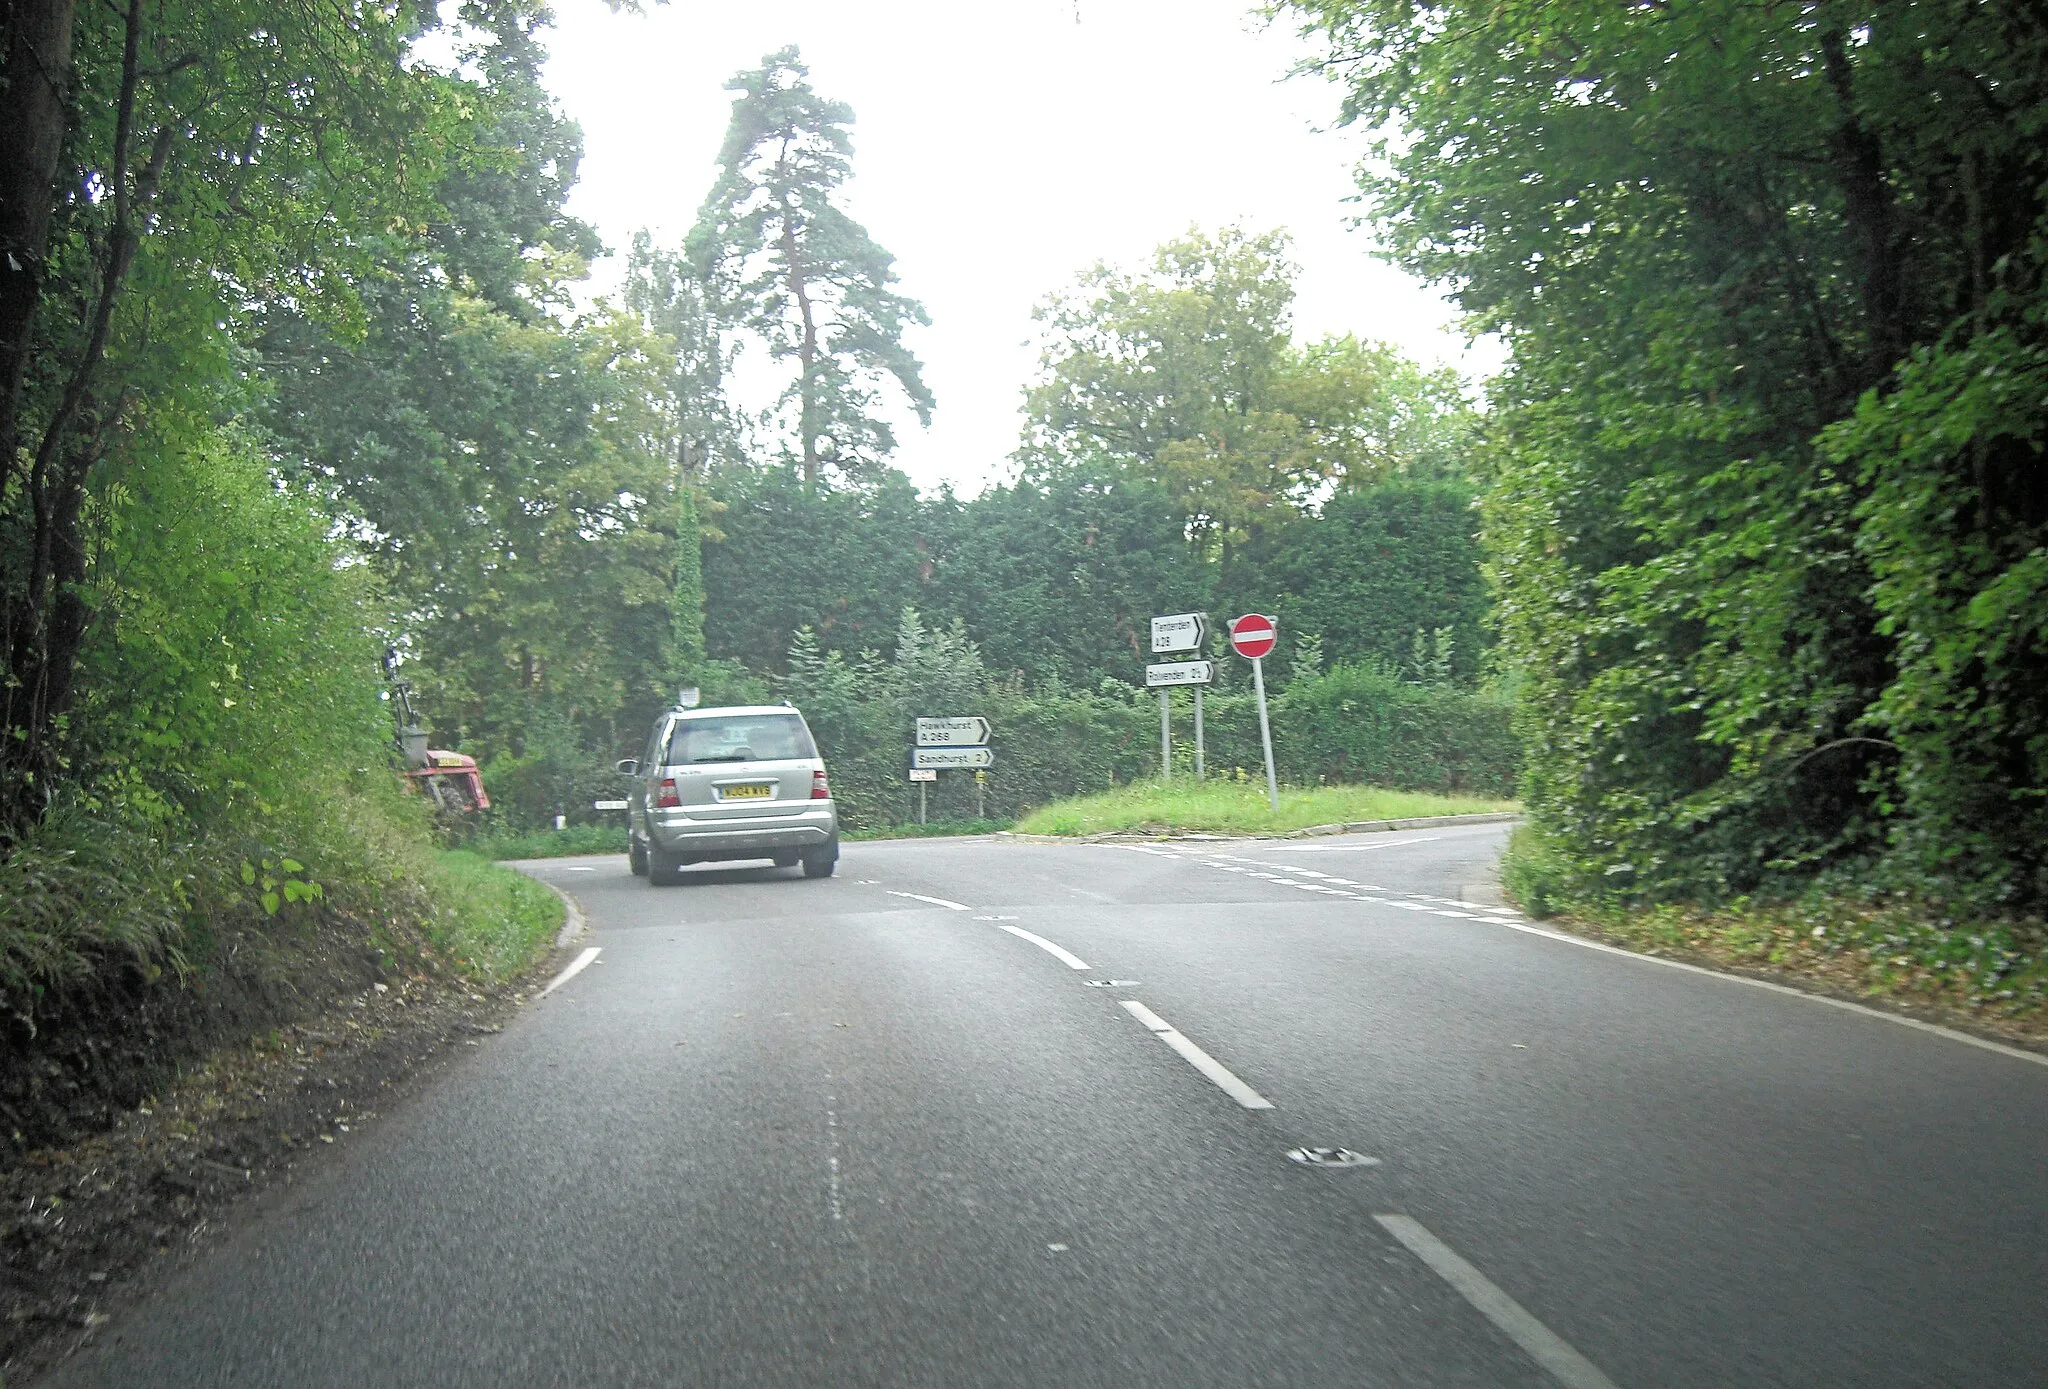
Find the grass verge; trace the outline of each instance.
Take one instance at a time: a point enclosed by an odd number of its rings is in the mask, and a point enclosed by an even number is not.
[[[1145,781],[1037,808],[1014,826],[1021,833],[1072,836],[1118,830],[1272,834],[1329,824],[1514,810],[1514,802],[1476,797],[1459,797],[1358,786],[1281,788],[1278,812],[1270,808],[1263,786],[1255,781],[1216,780],[1202,783]]]
[[[622,826],[580,825],[557,830],[543,830],[520,834],[497,834],[479,835],[462,845],[462,850],[487,860],[504,860],[589,855],[627,852],[627,830]]]
[[[1513,834],[1501,871],[1507,895],[1532,916],[1549,917],[1576,933],[1636,950],[1718,968],[1772,974],[1822,993],[1930,1010],[1965,1026],[2039,1044],[2048,1041],[2048,923],[2037,921],[1971,922],[1944,916],[1924,904],[1874,893],[1852,894],[1817,887],[1794,899],[1738,899],[1714,910],[1686,904],[1642,906],[1583,901],[1567,894],[1564,865],[1525,827]]]
[[[538,881],[463,849],[436,854],[438,908],[426,925],[434,944],[463,965],[492,981],[501,980],[524,968],[546,949],[563,922],[566,911],[560,898]]]

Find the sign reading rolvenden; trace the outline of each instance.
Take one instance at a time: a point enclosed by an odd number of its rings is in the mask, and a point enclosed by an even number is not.
[[[1146,685],[1151,688],[1206,685],[1214,681],[1214,663],[1206,660],[1153,664],[1146,666]]]

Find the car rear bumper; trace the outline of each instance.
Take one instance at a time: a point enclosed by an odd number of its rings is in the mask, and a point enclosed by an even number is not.
[[[676,812],[659,813],[649,826],[651,841],[667,853],[688,859],[731,859],[769,856],[775,853],[817,849],[831,842],[836,834],[836,813],[828,802],[792,815],[695,820]]]

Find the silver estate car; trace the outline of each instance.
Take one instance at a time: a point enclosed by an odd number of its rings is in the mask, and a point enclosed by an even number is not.
[[[678,883],[682,865],[704,861],[770,859],[780,868],[801,864],[807,878],[831,877],[839,854],[837,815],[823,761],[800,712],[781,705],[674,709],[657,719],[643,758],[620,761],[617,770],[638,780],[629,800],[629,860],[633,871],[658,886]]]

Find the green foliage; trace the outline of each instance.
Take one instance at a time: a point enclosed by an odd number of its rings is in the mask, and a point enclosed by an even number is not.
[[[1302,350],[1289,337],[1295,275],[1284,233],[1256,235],[1234,227],[1212,236],[1196,230],[1159,248],[1151,265],[1137,274],[1098,264],[1071,292],[1052,297],[1034,315],[1042,325],[1041,378],[1028,394],[1025,458],[1036,469],[1109,460],[1163,487],[1197,545],[1240,543],[1315,503],[1330,484],[1363,486],[1395,476],[1434,477],[1459,472],[1472,417],[1452,374],[1423,372],[1386,345],[1336,337]]]
[[[1912,873],[1923,893],[2008,909],[2048,901],[2038,855],[2048,723],[2040,590],[2048,511],[2040,485],[2048,193],[2048,28],[2018,2],[1803,6],[1400,3],[1396,0],[1298,0],[1347,91],[1347,115],[1383,138],[1361,181],[1395,259],[1450,288],[1478,325],[1504,335],[1514,362],[1492,394],[1484,527],[1506,656],[1522,679],[1528,803],[1578,897],[1722,899],[1755,891],[1790,892],[1828,870]]]
[[[144,823],[99,821],[71,806],[44,820],[0,862],[0,1010],[34,1033],[39,1003],[48,992],[82,988],[99,972],[129,968],[145,974],[182,963],[180,946],[189,892],[180,851]]]
[[[863,830],[915,821],[916,791],[906,778],[915,717],[980,713],[992,720],[997,768],[989,777],[983,803],[987,818],[1008,820],[1029,805],[1086,790],[1100,789],[1142,774],[1154,753],[1145,712],[1128,698],[1051,689],[1029,694],[1017,683],[991,680],[978,651],[959,628],[929,630],[913,609],[901,616],[892,659],[870,651],[850,660],[841,652],[824,650],[807,630],[793,644],[781,690],[803,712],[827,762],[842,820],[850,829]],[[974,785],[966,774],[944,774],[929,792],[930,814],[955,821],[974,817]]]
[[[1554,915],[1568,903],[1575,873],[1570,855],[1550,844],[1536,827],[1524,824],[1511,833],[1500,867],[1501,884],[1507,896],[1532,918],[1543,919]]]
[[[682,682],[706,660],[705,633],[705,598],[702,563],[702,539],[693,491],[688,486],[679,489],[676,528],[676,551],[670,597],[671,643],[668,667],[672,683]]]
[[[11,839],[58,800],[72,773],[62,765],[85,631],[99,524],[133,470],[132,458],[217,411],[233,386],[232,344],[255,315],[284,298],[321,317],[345,322],[356,308],[355,279],[394,229],[431,220],[434,182],[472,143],[471,84],[404,61],[410,41],[432,19],[410,4],[347,8],[137,2],[124,6],[77,6],[68,54],[10,42],[3,85],[10,93],[10,119],[42,119],[28,92],[59,88],[54,168],[30,168],[33,140],[6,142],[0,164],[0,204],[8,208],[10,281],[0,306],[0,622],[8,668],[0,684],[0,835]],[[41,3],[9,12],[26,23],[49,12]]]
[[[765,56],[762,68],[737,74],[727,88],[739,93],[718,161],[721,175],[705,200],[686,247],[714,316],[724,330],[743,332],[793,376],[762,424],[781,435],[783,459],[800,464],[805,484],[816,484],[826,466],[855,479],[878,467],[895,446],[894,434],[877,410],[883,384],[892,381],[926,425],[934,407],[917,359],[902,343],[905,327],[929,323],[922,306],[894,290],[893,260],[840,205],[842,187],[852,174],[851,108],[816,94],[794,46]]]
[[[942,621],[959,620],[971,632],[992,669],[1086,689],[1098,689],[1104,679],[1135,680],[1149,656],[1149,620],[1155,614],[1208,609],[1215,579],[1187,542],[1181,520],[1162,486],[1104,463],[1082,463],[1038,472],[960,505],[944,495],[926,502],[923,537],[932,569],[918,602]]]
[[[869,485],[826,490],[805,487],[783,470],[772,469],[727,471],[712,479],[711,494],[721,507],[719,542],[704,546],[703,570],[707,604],[705,632],[708,651],[757,671],[779,671],[797,631],[810,627],[822,649],[855,655],[865,648],[883,648],[892,641],[902,609],[919,602],[930,548],[919,499],[905,477],[890,470]]]
[[[1460,792],[1502,798],[1513,794],[1520,763],[1520,746],[1511,729],[1511,706],[1495,693],[1452,685],[1426,685],[1402,678],[1389,664],[1338,665],[1321,674],[1300,673],[1268,703],[1279,778],[1300,786],[1351,784],[1440,793]],[[1256,702],[1241,660],[1229,656],[1220,672],[1224,678],[1205,698],[1206,765],[1225,774],[1238,767],[1263,775],[1264,758],[1258,731]],[[1193,771],[1192,697],[1184,691],[1173,696],[1176,773]],[[1153,747],[1157,746],[1156,697],[1149,695]]]
[[[2048,901],[2048,748],[2048,497],[2040,483],[2048,430],[2048,299],[2027,306],[2030,327],[2001,326],[1976,337],[1920,348],[1900,371],[1895,391],[1867,394],[1854,415],[1828,430],[1822,447],[1865,490],[1857,509],[1859,555],[1870,567],[1879,631],[1894,638],[1892,679],[1868,714],[1866,726],[1896,745],[1899,824],[1894,837],[1903,859],[1951,892],[1970,884],[1993,885],[1996,897],[2036,904]]]
[[[1451,674],[1464,683],[1477,680],[1490,639],[1487,623],[1489,598],[1480,565],[1479,528],[1472,491],[1466,483],[1396,481],[1334,494],[1315,516],[1275,528],[1244,556],[1231,584],[1233,612],[1247,608],[1275,614],[1288,642],[1317,638],[1330,661],[1408,663],[1417,632],[1448,629]]]
[[[438,853],[429,879],[437,907],[427,922],[435,943],[485,981],[498,981],[517,973],[546,951],[564,921],[565,908],[560,898],[537,880],[466,851]]]
[[[496,861],[606,854],[624,854],[628,848],[622,814],[615,812],[608,815],[609,824],[573,824],[561,830],[548,829],[519,834],[492,831],[477,835],[462,844],[462,851],[475,856]]]

